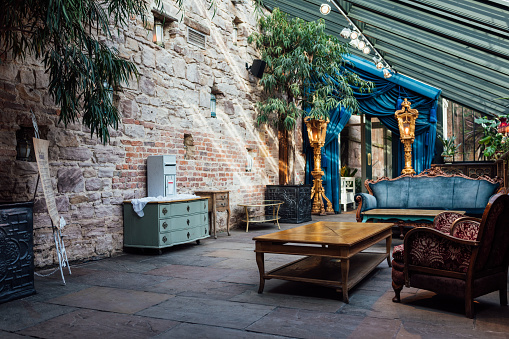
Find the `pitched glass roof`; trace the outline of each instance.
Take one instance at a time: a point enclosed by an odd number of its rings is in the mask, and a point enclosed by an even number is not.
[[[498,115],[509,114],[509,100],[496,100],[501,97],[509,97],[509,1],[501,0],[484,1],[462,0],[336,0],[336,2],[396,71],[441,89],[444,97],[481,112]],[[347,21],[331,4],[332,12],[326,16],[320,14],[319,7],[327,0],[263,0],[268,9],[278,7],[292,17],[299,17],[307,21],[324,18],[328,33],[336,36],[346,42],[339,34],[343,28],[349,26]],[[352,54],[371,60],[373,55],[367,56],[352,48]]]

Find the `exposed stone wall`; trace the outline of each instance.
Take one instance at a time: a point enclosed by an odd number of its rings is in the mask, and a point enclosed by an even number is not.
[[[65,240],[70,261],[111,255],[122,250],[123,235],[122,204],[124,200],[146,196],[146,158],[150,155],[173,154],[177,156],[177,193],[192,193],[198,189],[211,188],[231,190],[232,225],[239,226],[241,210],[236,204],[263,199],[266,184],[277,184],[278,156],[276,135],[270,126],[256,126],[254,106],[261,92],[256,79],[245,70],[245,63],[257,58],[255,50],[247,44],[247,37],[255,28],[256,20],[250,0],[236,6],[229,0],[215,2],[217,9],[214,16],[205,1],[186,1],[185,19],[165,24],[165,44],[163,48],[152,42],[152,33],[143,28],[139,20],[119,32],[113,29],[114,39],[105,43],[117,48],[121,56],[135,61],[140,73],[139,81],[134,81],[113,96],[122,116],[118,131],[111,131],[111,141],[104,146],[78,122],[65,128],[57,123],[59,111],[47,92],[48,78],[38,61],[29,59],[22,63],[4,62],[0,66],[0,201],[24,201],[33,199],[37,175],[37,163],[16,160],[16,131],[23,126],[31,126],[30,109],[34,110],[44,138],[50,141],[50,168],[59,211],[66,219]],[[35,264],[40,267],[56,263],[50,220],[40,184],[34,207],[34,234]],[[187,42],[187,27],[191,27],[206,34],[207,48],[202,49]],[[297,154],[297,182],[303,181],[303,158],[300,148]],[[215,92],[217,100],[217,119],[210,116],[210,94]],[[164,5],[168,14],[181,19],[172,1]],[[245,170],[248,148],[254,161],[251,173]],[[233,20],[239,23],[237,44],[233,42]],[[226,226],[223,214],[219,219],[220,230]]]

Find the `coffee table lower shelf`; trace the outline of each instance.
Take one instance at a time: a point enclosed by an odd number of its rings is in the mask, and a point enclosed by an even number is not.
[[[339,293],[342,289],[341,259],[325,257],[308,256],[282,266],[265,273],[263,277],[265,280],[274,279],[312,283],[324,286],[337,288]],[[387,258],[387,253],[362,252],[349,259],[349,267],[347,289],[350,290]]]

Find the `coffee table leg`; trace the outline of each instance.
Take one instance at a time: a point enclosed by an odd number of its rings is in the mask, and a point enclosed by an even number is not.
[[[260,280],[258,292],[259,293],[261,294],[263,292],[265,279],[264,278],[264,253],[258,252],[256,254],[256,260],[258,267],[260,276]]]
[[[388,266],[391,267],[392,267],[391,260],[391,249],[392,235],[389,235],[386,239],[386,248],[387,258]]]
[[[341,259],[341,271],[342,285],[343,302],[347,303],[348,304],[349,303],[348,290],[348,284],[349,264],[349,259]]]

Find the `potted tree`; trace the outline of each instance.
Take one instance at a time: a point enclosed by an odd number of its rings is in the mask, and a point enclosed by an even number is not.
[[[308,115],[311,119],[328,120],[328,112],[341,105],[353,111],[358,111],[357,102],[349,85],[354,85],[369,91],[373,84],[362,80],[354,73],[341,67],[347,63],[342,56],[349,53],[348,46],[332,36],[326,35],[324,20],[306,22],[299,18],[290,19],[276,7],[270,15],[260,17],[258,22],[260,31],[250,35],[248,41],[255,45],[266,65],[265,72],[260,82],[264,92],[263,100],[257,103],[258,113],[257,120],[259,124],[270,123],[278,130],[279,148],[279,185],[290,185],[295,183],[294,151],[295,139],[292,132],[301,118]],[[283,219],[284,214],[285,204],[280,211]]]
[[[452,163],[454,155],[457,153],[457,150],[461,144],[461,143],[456,145],[455,142],[456,137],[454,136],[448,139],[438,136],[439,139],[443,145],[443,151],[441,155],[444,159],[444,163],[448,164]]]
[[[483,147],[483,154],[486,158],[495,160],[499,158],[503,154],[509,151],[509,141],[505,130],[505,133],[500,133],[499,128],[503,126],[507,126],[506,120],[509,116],[501,116],[491,119],[484,117],[475,119],[475,123],[482,125],[484,132],[484,136],[479,142]]]

